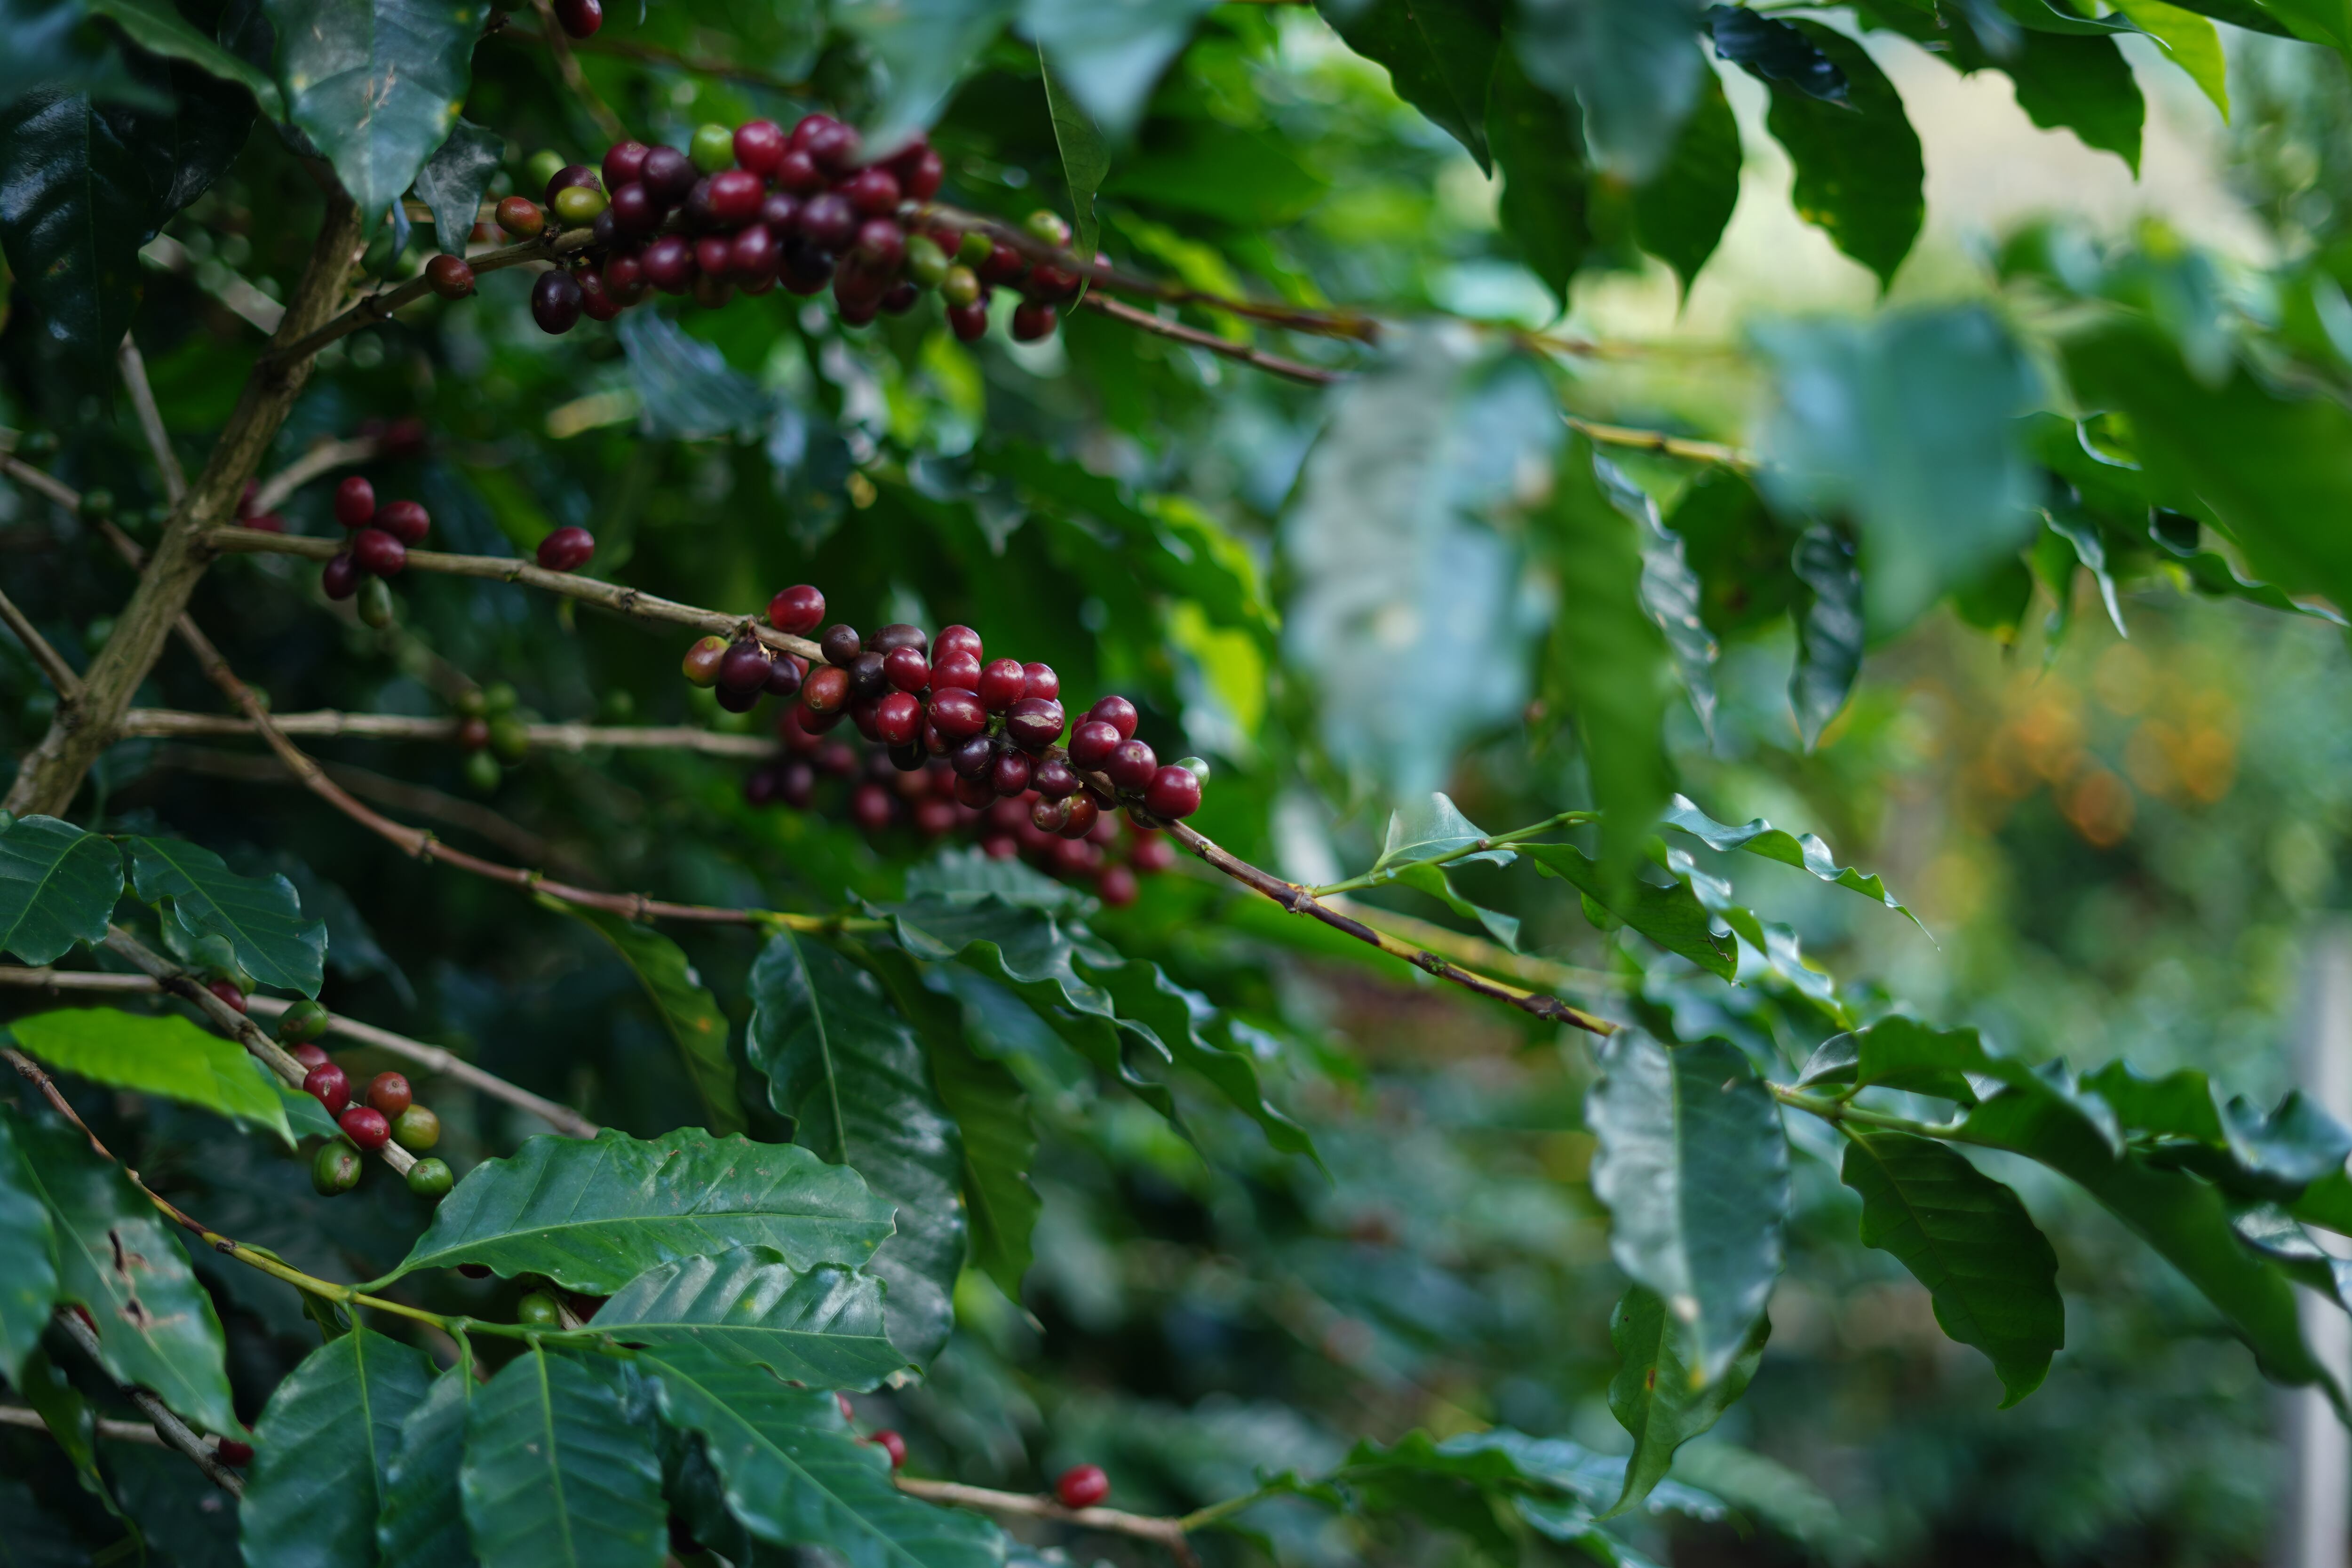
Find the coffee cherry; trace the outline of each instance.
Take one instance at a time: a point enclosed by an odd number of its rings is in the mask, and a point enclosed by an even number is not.
[[[533,285],[530,297],[530,309],[534,321],[543,331],[552,335],[560,335],[571,330],[577,322],[582,312],[582,289],[571,272],[557,269],[541,274]]]
[[[425,275],[432,290],[444,300],[457,300],[470,295],[476,291],[476,277],[468,262],[461,255],[444,253],[432,257],[425,265]]]
[[[856,660],[863,650],[863,643],[856,630],[845,623],[837,623],[825,629],[820,640],[820,647],[828,664],[845,668]]]
[[[281,513],[271,512],[246,520],[244,526],[263,531],[282,534],[287,531],[285,519]],[[160,528],[170,514],[169,508],[149,509],[149,527]]]
[[[321,1004],[305,998],[292,1005],[281,1017],[276,1030],[276,1038],[290,1047],[303,1045],[320,1037],[329,1026],[330,1016]]]
[[[1050,700],[1057,699],[1060,689],[1058,675],[1048,666],[1035,661],[1023,665],[1024,680],[1024,696]]]
[[[930,666],[920,652],[912,647],[903,647],[889,650],[884,659],[884,675],[890,684],[902,692],[919,692],[930,683],[931,672]]]
[[[207,983],[207,987],[215,996],[239,1014],[246,1014],[248,1005],[245,993],[234,980],[216,979]]]
[[[919,142],[895,157],[890,165],[897,176],[904,196],[919,202],[929,201],[936,195],[943,181],[943,162],[938,151],[927,143]]]
[[[852,793],[849,804],[850,816],[856,825],[869,835],[884,831],[890,824],[893,814],[893,805],[889,792],[877,783],[867,782],[858,785]]]
[[[1066,1507],[1076,1510],[1094,1507],[1108,1499],[1110,1489],[1108,1476],[1097,1465],[1080,1465],[1065,1471],[1055,1482],[1055,1497]]]
[[[616,233],[635,237],[649,234],[658,227],[662,217],[662,209],[643,183],[629,183],[614,188],[608,211]]]
[[[981,673],[981,663],[971,653],[960,650],[943,651],[929,667],[929,684],[935,689],[954,689],[976,692]]]
[[[351,476],[341,481],[335,493],[333,510],[337,522],[348,530],[364,527],[373,517],[376,508],[373,489],[370,481],[361,476]]]
[[[856,164],[860,153],[860,138],[856,131],[839,121],[829,118],[811,128],[800,143],[819,170],[836,175],[845,174]]]
[[[446,1163],[437,1158],[426,1158],[416,1161],[405,1177],[408,1187],[412,1193],[432,1201],[437,1201],[447,1194],[455,1184],[454,1173]]]
[[[939,285],[942,299],[951,309],[972,307],[982,300],[982,287],[980,280],[971,268],[961,266],[951,266],[946,269]]]
[[[919,790],[926,786],[922,778],[917,776],[927,765],[929,758],[919,735],[916,739],[901,743],[888,743],[886,755],[890,765],[898,771],[906,788]]]
[[[1113,865],[1106,868],[1097,875],[1096,890],[1105,903],[1115,908],[1131,905],[1139,895],[1139,889],[1135,874],[1129,868],[1120,865]]]
[[[1070,226],[1060,216],[1048,209],[1037,209],[1024,221],[1024,228],[1033,237],[1058,248],[1068,248],[1071,237]]]
[[[390,1123],[383,1113],[369,1106],[352,1105],[343,1110],[337,1120],[345,1136],[361,1149],[371,1152],[383,1148],[390,1138]]]
[[[1041,795],[1031,804],[1029,821],[1039,833],[1049,835],[1057,834],[1068,820],[1070,804],[1067,798]]]
[[[391,1137],[405,1149],[420,1153],[436,1145],[440,1135],[441,1128],[437,1114],[428,1108],[419,1105],[410,1105],[392,1117]]]
[[[215,1442],[215,1457],[219,1463],[235,1468],[244,1468],[251,1464],[255,1451],[250,1445],[226,1437],[219,1437]]]
[[[345,600],[356,593],[363,575],[352,552],[345,551],[331,558],[321,570],[321,590],[330,600]]]
[[[795,656],[778,654],[772,657],[770,672],[764,689],[767,695],[788,699],[796,695],[801,689],[807,666]]]
[[[1107,722],[1116,731],[1118,740],[1132,738],[1137,726],[1138,715],[1135,706],[1123,696],[1111,695],[1101,698],[1089,709],[1087,716],[1088,720]]]
[[[819,248],[836,253],[846,247],[856,236],[859,224],[858,215],[847,198],[837,193],[828,192],[811,197],[800,211],[798,221],[800,234]]]
[[[827,665],[812,670],[805,679],[801,693],[803,704],[814,714],[832,714],[844,710],[851,697],[849,671],[835,666]]]
[[[721,662],[730,651],[728,639],[714,635],[703,637],[691,645],[681,664],[681,672],[689,682],[698,687],[709,688],[716,684]]]
[[[748,170],[730,168],[712,175],[709,203],[712,215],[722,225],[738,226],[751,222],[757,216],[766,191],[761,176]]]
[[[1032,786],[1042,796],[1051,799],[1059,799],[1076,793],[1081,782],[1066,762],[1056,756],[1050,756],[1036,765],[1032,780]]]
[[[313,1068],[306,1074],[301,1087],[305,1092],[311,1094],[331,1115],[340,1113],[350,1102],[350,1088],[348,1077],[342,1068],[330,1060]]]
[[[871,217],[882,217],[896,212],[901,197],[898,181],[887,167],[872,166],[860,171],[840,187],[841,192],[860,214]]]
[[[600,0],[556,0],[553,9],[560,25],[571,37],[583,39],[594,34],[602,25],[603,14]]]
[[[1069,303],[1077,297],[1082,279],[1076,273],[1060,268],[1041,265],[1033,268],[1024,284],[1024,291],[1030,300],[1043,305],[1056,306]],[[1046,331],[1051,330],[1050,312]]]
[[[886,655],[877,648],[867,647],[849,666],[853,700],[870,701],[876,700],[891,689],[885,671]]]
[[[562,1323],[561,1307],[553,1296],[541,1291],[532,1291],[520,1298],[516,1305],[517,1323],[525,1325],[550,1328],[560,1328]]]
[[[616,201],[621,188],[639,182],[643,176],[645,164],[650,150],[646,144],[634,140],[625,140],[610,147],[601,162],[601,172],[605,187],[613,193]]]
[[[1030,301],[1024,301],[1014,309],[1012,323],[1012,334],[1016,342],[1034,342],[1052,335],[1056,324],[1056,311],[1054,306]]]
[[[390,502],[378,508],[373,520],[373,526],[393,535],[404,545],[414,546],[422,542],[430,531],[430,517],[424,506],[413,500],[403,500]]]
[[[998,799],[987,773],[983,772],[977,775],[958,777],[953,787],[953,798],[957,804],[967,808],[977,809],[987,807]]]
[[[642,252],[624,249],[608,254],[602,269],[604,294],[623,307],[635,304],[643,299],[650,285],[645,274]]]
[[[728,247],[727,263],[729,270],[748,287],[763,279],[772,280],[781,260],[781,248],[773,234],[762,224],[753,223],[738,232]]]
[[[405,565],[406,549],[401,541],[386,531],[372,527],[360,530],[353,537],[351,556],[362,570],[378,576],[396,575]]]
[[[722,279],[730,272],[732,265],[733,239],[729,234],[709,235],[695,242],[692,252],[699,277],[706,279]]]
[[[994,247],[984,258],[974,264],[974,269],[981,282],[993,286],[1016,286],[1026,275],[1029,264],[1020,252],[1010,246]]]
[[[894,272],[904,259],[906,243],[904,232],[895,222],[886,218],[869,218],[859,226],[853,253],[863,265],[877,274],[887,276]]]
[[[565,189],[586,188],[603,192],[596,170],[583,164],[566,163],[553,151],[544,151],[533,156],[527,167],[527,177],[542,185],[541,205],[551,206],[559,194]]]
[[[664,145],[657,145],[649,149],[643,162],[640,177],[649,195],[663,206],[674,206],[685,200],[699,178],[699,173],[691,160],[678,150]]]
[[[903,623],[892,623],[882,627],[866,640],[866,647],[887,653],[901,648],[911,648],[919,653],[926,652],[929,646],[929,638],[920,628]]]
[[[950,265],[945,252],[929,237],[919,235],[907,239],[904,246],[905,264],[908,279],[919,287],[927,289],[939,288],[948,275]]]
[[[495,210],[495,218],[499,227],[518,239],[536,238],[543,230],[545,226],[544,216],[537,205],[525,197],[514,195],[499,200]]]
[[[575,572],[589,561],[594,552],[594,539],[588,530],[575,525],[569,525],[554,530],[540,542],[535,555],[538,564],[547,570],[567,573]]]
[[[1089,718],[1072,731],[1068,745],[1069,759],[1076,768],[1091,770],[1100,768],[1115,748],[1125,739],[1114,725],[1098,718]]]
[[[1058,702],[1046,699],[1024,697],[1013,704],[1007,718],[1005,734],[1017,744],[1032,753],[1040,752],[1061,739],[1066,721],[1063,709]]]
[[[1026,694],[1026,675],[1022,664],[1011,658],[1000,658],[988,662],[982,669],[977,689],[981,700],[991,712],[1005,712]]]
[[[887,1455],[891,1468],[896,1469],[903,1468],[907,1455],[906,1444],[900,1435],[894,1430],[879,1429],[873,1433],[868,1440],[880,1448]]]
[[[528,757],[530,746],[528,727],[513,714],[504,713],[488,720],[489,751],[492,755],[508,763],[520,763]]]
[[[967,653],[977,660],[983,654],[981,636],[971,627],[959,624],[950,626],[940,631],[933,641],[932,649],[935,657],[944,657],[952,652]]]
[[[733,168],[735,162],[734,135],[727,127],[713,123],[707,123],[697,128],[689,143],[688,155],[695,167],[707,175]]]
[[[736,694],[756,693],[764,688],[771,673],[771,655],[764,646],[754,640],[747,638],[731,643],[719,664],[716,683],[722,691]]]
[[[590,225],[607,209],[608,202],[604,193],[593,185],[573,185],[559,190],[551,197],[550,204],[558,218],[569,228]]]
[[[1130,739],[1118,742],[1102,761],[1101,769],[1118,788],[1127,791],[1139,791],[1150,784],[1159,767],[1157,757],[1150,747],[1141,741]]]
[[[1006,749],[995,757],[989,776],[991,787],[999,797],[1021,796],[1029,788],[1033,768],[1032,759],[1018,751]]]
[[[582,312],[591,320],[602,322],[614,320],[625,308],[623,302],[609,291],[603,269],[593,265],[580,268],[574,275],[582,292]]]
[[[1190,768],[1172,764],[1158,768],[1144,789],[1144,806],[1153,816],[1167,820],[1181,819],[1196,812],[1201,803],[1202,788],[1199,779]],[[1123,744],[1137,745],[1141,743],[1130,742]]]
[[[364,1165],[357,1151],[339,1139],[327,1142],[314,1154],[311,1169],[311,1179],[314,1190],[323,1196],[332,1196],[347,1192],[359,1182]]]
[[[800,584],[782,590],[770,602],[767,614],[772,626],[789,635],[804,635],[822,624],[825,605],[823,594],[813,585]]]
[[[763,687],[744,690],[720,686],[713,693],[719,707],[730,713],[747,713],[756,707],[763,691]]]
[[[929,721],[950,741],[960,741],[978,735],[987,728],[988,713],[980,698],[971,692],[955,689],[934,689],[929,707]]]
[[[377,1075],[370,1083],[364,1095],[365,1102],[386,1117],[396,1117],[413,1102],[413,1090],[404,1074],[387,1071]]]
[[[989,326],[989,318],[986,305],[982,301],[966,305],[950,305],[946,313],[948,321],[954,335],[960,342],[973,342],[985,336]]]
[[[952,742],[946,755],[950,769],[958,777],[984,778],[992,767],[996,749],[992,739],[984,734],[976,734],[967,739]]]
[[[924,718],[922,707],[914,696],[905,690],[894,690],[881,698],[876,709],[876,729],[883,744],[897,747],[917,743],[920,741]]]
[[[1162,834],[1150,831],[1139,831],[1134,844],[1129,853],[1129,863],[1139,872],[1151,873],[1166,871],[1175,865],[1177,858],[1175,849]]]
[[[646,280],[658,290],[674,295],[684,293],[694,279],[696,270],[692,248],[687,240],[677,235],[666,235],[656,238],[646,247],[640,263]]]

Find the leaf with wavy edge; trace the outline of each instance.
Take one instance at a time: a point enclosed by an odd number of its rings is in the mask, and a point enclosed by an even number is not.
[[[429,1357],[410,1346],[355,1324],[353,1330],[318,1347],[278,1385],[256,1425],[255,1458],[238,1516],[242,1551],[247,1568],[310,1568],[322,1564],[373,1564],[381,1498],[409,1415],[425,1397],[436,1372]]]
[[[866,1391],[909,1363],[884,1333],[882,1281],[875,1276],[830,1264],[797,1271],[772,1247],[754,1247],[665,1263],[633,1280],[598,1309],[593,1326],[614,1333],[623,1342],[659,1350],[684,1344],[698,1345],[723,1360],[764,1367],[780,1378],[815,1387]]]
[[[1837,865],[1828,845],[1811,832],[1796,837],[1759,817],[1737,827],[1716,821],[1699,809],[1686,797],[1676,794],[1662,818],[1663,824],[1693,836],[1720,852],[1740,851],[1806,870],[1815,878],[1864,896],[1919,923],[1917,916],[1890,893],[1880,877]]]
[[[1624,1513],[1648,1497],[1664,1478],[1683,1444],[1710,1429],[1751,1382],[1770,1331],[1769,1318],[1759,1316],[1722,1377],[1695,1392],[1674,1323],[1662,1298],[1641,1285],[1631,1286],[1612,1314],[1611,1332],[1621,1363],[1607,1390],[1612,1412],[1635,1443],[1626,1460],[1622,1489],[1601,1518]]]
[[[47,965],[79,942],[98,943],[105,939],[108,922],[124,884],[120,847],[108,838],[89,833],[54,817],[35,816],[13,819],[0,833],[0,947],[30,965]]]
[[[142,900],[155,906],[169,899],[180,927],[194,938],[216,933],[232,942],[239,963],[259,984],[315,998],[322,984],[326,931],[323,921],[302,919],[299,897],[286,877],[251,878],[235,873],[212,851],[182,840],[140,837],[128,840],[135,890]]]
[[[205,1031],[179,1015],[137,1015],[112,1008],[69,1008],[15,1020],[7,1028],[26,1051],[54,1068],[104,1085],[178,1100],[275,1133],[291,1150],[296,1142],[276,1079],[263,1071],[241,1046]]]
[[[647,1424],[631,1419],[614,1385],[575,1361],[535,1344],[505,1366],[470,1402],[459,1481],[464,1517],[482,1568],[658,1568],[667,1555],[667,1516],[654,1434]]]
[[[396,1450],[385,1473],[376,1537],[383,1568],[474,1568],[476,1561],[465,1524],[459,1476],[475,1381],[471,1366],[463,1361],[441,1373],[403,1421]]]
[[[738,1102],[735,1073],[729,1049],[729,1020],[678,944],[649,928],[610,913],[542,897],[538,900],[543,908],[575,918],[597,931],[639,979],[664,1027],[677,1048],[705,1107],[711,1130],[721,1133],[744,1131],[744,1121]]]

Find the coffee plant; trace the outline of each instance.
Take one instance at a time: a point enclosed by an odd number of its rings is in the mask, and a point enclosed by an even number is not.
[[[670,1],[606,16],[598,0],[20,0],[0,12],[0,723],[17,766],[0,816],[0,1559],[383,1565],[1127,1563],[1906,1560],[2032,1540],[2035,1562],[2243,1559],[2252,1373],[2345,1403],[2303,1314],[2352,1300],[2326,1233],[2352,1237],[2352,1131],[2252,1063],[2179,1047],[2246,1027],[2210,973],[2103,1048],[2102,1001],[2006,1007],[1927,976],[1936,939],[1887,875],[1843,863],[1814,826],[1922,877],[1931,751],[1865,663],[1946,695],[1997,668],[2026,707],[1966,744],[1981,837],[2042,834],[2035,942],[2084,889],[2176,889],[2167,931],[2245,926],[2238,868],[2263,858],[2307,907],[2333,876],[2326,840],[2216,847],[2211,812],[2233,789],[2341,821],[2339,612],[2352,602],[2352,257],[2336,231],[2351,20],[2315,0],[1864,0],[1786,7],[1666,0]],[[2001,79],[2027,118],[2137,172],[2157,79],[2237,108],[2242,184],[2278,241],[2257,264],[2165,230],[2026,225],[1919,288],[1926,160],[1899,86],[1944,70]],[[1897,302],[1831,319],[1759,310],[1731,340],[1601,331],[1601,289],[1701,289],[1770,142],[1793,215]],[[2273,675],[2233,708],[2189,654],[2179,703],[2147,697],[2165,648],[2226,635]],[[1821,1300],[1865,1281],[1893,1382],[1822,1360]],[[2075,659],[2110,712],[2144,716],[2114,768],[2085,737]],[[2189,1456],[2125,1497],[2123,1433]]]

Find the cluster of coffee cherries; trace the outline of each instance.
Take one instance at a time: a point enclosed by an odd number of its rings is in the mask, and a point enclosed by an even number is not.
[[[321,573],[321,589],[330,599],[349,599],[367,586],[369,598],[378,602],[374,607],[363,600],[361,614],[373,626],[390,623],[389,592],[380,584],[405,569],[408,548],[421,543],[431,530],[427,510],[414,500],[378,502],[372,483],[356,474],[341,480],[333,499],[333,517],[350,536],[347,547],[328,561]]]
[[[520,695],[511,684],[499,681],[487,688],[468,688],[457,703],[459,717],[455,740],[468,754],[465,766],[466,782],[483,794],[493,792],[500,783],[503,766],[518,765],[527,759],[530,746],[529,716],[520,705]]]
[[[315,1043],[329,1026],[330,1016],[319,1003],[305,1000],[289,1007],[278,1026],[278,1039],[307,1070],[302,1086],[336,1121],[343,1136],[323,1143],[314,1155],[311,1174],[314,1189],[323,1195],[338,1195],[357,1184],[362,1171],[362,1152],[376,1152],[393,1142],[418,1156],[405,1180],[412,1192],[436,1201],[454,1186],[454,1174],[445,1161],[426,1154],[440,1140],[440,1122],[435,1111],[415,1102],[406,1077],[392,1070],[376,1074],[355,1100],[348,1073]]]
[[[533,319],[548,333],[568,332],[583,315],[607,321],[656,289],[715,309],[737,290],[757,296],[780,286],[794,295],[813,296],[831,286],[841,320],[855,326],[912,309],[926,289],[940,292],[953,332],[967,342],[985,334],[992,289],[1016,287],[1024,297],[1011,324],[1016,340],[1039,341],[1055,331],[1058,309],[1077,297],[1082,279],[1069,268],[1029,262],[1016,248],[923,216],[944,175],[940,153],[921,139],[879,162],[865,162],[857,132],[832,117],[812,113],[788,132],[772,120],[699,127],[688,151],[626,141],[609,149],[598,169],[577,163],[557,170],[544,188],[545,205],[563,226],[592,228],[593,241],[577,257],[537,279],[530,296]],[[523,196],[509,196],[495,209],[499,226],[520,239],[543,233],[548,213]],[[429,262],[426,276],[436,291],[455,299],[472,289],[472,272],[460,257]],[[1056,214],[1040,211],[1025,225],[1030,235],[1058,248],[1069,245],[1070,228]]]

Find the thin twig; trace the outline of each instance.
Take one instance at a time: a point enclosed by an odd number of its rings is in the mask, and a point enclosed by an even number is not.
[[[156,980],[149,975],[107,972],[59,970],[52,967],[26,967],[0,964],[0,985],[67,991],[141,993],[152,994],[163,989]]]
[[[130,1385],[125,1392],[148,1417],[162,1444],[178,1450],[194,1463],[215,1485],[234,1499],[242,1499],[244,1479],[220,1463],[207,1444],[151,1392]],[[71,1307],[60,1307],[54,1315],[57,1323],[96,1365],[104,1365],[97,1335]]]
[[[725,757],[759,758],[774,754],[775,742],[754,736],[727,734],[688,726],[604,726],[578,723],[538,723],[520,726],[534,749],[576,752],[598,748],[682,750]],[[272,715],[272,721],[289,736],[397,740],[453,743],[459,741],[462,720],[319,710]],[[134,709],[126,713],[119,732],[126,736],[182,737],[231,737],[258,733],[250,721],[239,717],[155,709]]]
[[[1348,373],[1316,366],[1264,353],[1251,345],[1233,342],[1210,332],[1171,321],[1097,292],[1090,292],[1080,300],[1080,305],[1150,333],[1169,338],[1283,377],[1310,384],[1328,385],[1349,378]]]
[[[429,280],[422,274],[397,287],[363,296],[352,307],[303,337],[263,355],[263,363],[306,357],[359,328],[391,319],[394,311],[430,292]],[[588,245],[592,237],[591,229],[583,228],[557,233],[551,229],[538,238],[468,256],[467,262],[476,274],[538,262],[552,262]]]
[[[1391,910],[1367,905],[1344,896],[1330,896],[1324,900],[1333,908],[1407,942],[1485,970],[1546,985],[1621,990],[1628,984],[1618,975],[1512,952],[1497,943]]]
[[[542,26],[541,41],[550,52],[567,88],[581,100],[590,116],[610,142],[616,143],[629,139],[625,127],[618,117],[588,83],[572,48],[569,37],[557,21],[550,0],[530,0]]]
[[[1083,1528],[1158,1542],[1188,1568],[1196,1568],[1197,1562],[1181,1519],[1139,1515],[1106,1508],[1070,1509],[1044,1495],[1009,1492],[953,1482],[900,1477],[895,1481],[900,1490],[929,1501],[1013,1516],[1056,1521]]]
[[[200,268],[184,246],[168,234],[158,234],[141,249],[141,258],[147,264],[175,274],[194,275],[199,285],[228,310],[266,335],[274,334],[284,318],[285,306],[215,259],[210,266]]]
[[[1669,435],[1662,432],[1593,422],[1573,416],[1564,416],[1566,424],[1595,443],[1631,449],[1744,471],[1752,471],[1760,466],[1753,455],[1727,445]]]
[[[157,1447],[166,1446],[163,1437],[152,1425],[99,1417],[93,1423],[96,1436],[103,1439],[130,1442]],[[28,1406],[0,1404],[0,1425],[45,1432],[51,1430],[44,1417]]]
[[[169,504],[178,508],[187,490],[184,470],[172,447],[144,367],[143,358],[132,336],[127,331],[118,349],[119,366],[143,435],[161,476]]]
[[[39,469],[9,454],[0,453],[0,472],[73,511],[79,512],[80,502],[79,493]]]
[[[249,510],[254,516],[273,512],[301,486],[337,468],[367,461],[380,454],[381,441],[373,436],[319,442],[257,487]]]
[[[4,594],[0,594],[0,619],[18,638],[49,680],[61,704],[79,702],[84,689],[79,674],[41,634],[21,609]]]

